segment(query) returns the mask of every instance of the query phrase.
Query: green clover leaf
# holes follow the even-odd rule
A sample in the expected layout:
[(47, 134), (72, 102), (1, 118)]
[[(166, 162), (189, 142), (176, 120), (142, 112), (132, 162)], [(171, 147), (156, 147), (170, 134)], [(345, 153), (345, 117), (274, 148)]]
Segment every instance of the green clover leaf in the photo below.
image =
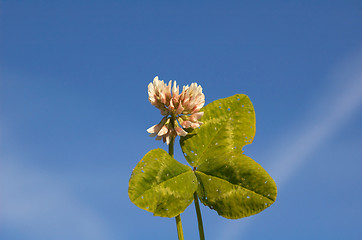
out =
[(165, 151), (161, 149), (155, 149), (147, 153), (137, 165), (133, 171), (130, 179), (128, 192), (130, 200), (139, 207), (150, 212), (154, 213), (155, 216), (168, 217), (175, 217), (184, 211), (193, 201), (193, 195), (197, 187), (197, 179), (191, 168), (178, 162)]
[(238, 94), (231, 97), (217, 100), (204, 107), (201, 111), (204, 111), (204, 115), (201, 120), (204, 124), (199, 128), (192, 131), (180, 140), (181, 147), (186, 159), (194, 168), (198, 181), (197, 193), (202, 203), (207, 206), (217, 211), (219, 215), (228, 218), (235, 219), (249, 216), (257, 213), (268, 207), (275, 201), (277, 193), (276, 185), (274, 181), (269, 175), (260, 165), (250, 158), (243, 154), (242, 147), (252, 142), (255, 134), (255, 113), (252, 103), (246, 95)]

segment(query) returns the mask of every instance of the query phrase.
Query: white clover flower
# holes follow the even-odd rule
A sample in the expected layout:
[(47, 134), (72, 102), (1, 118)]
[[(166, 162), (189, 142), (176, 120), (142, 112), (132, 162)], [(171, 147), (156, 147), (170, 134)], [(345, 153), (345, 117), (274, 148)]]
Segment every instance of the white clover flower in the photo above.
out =
[(148, 86), (148, 93), (151, 104), (158, 108), (164, 117), (159, 123), (147, 129), (151, 137), (156, 136), (156, 140), (162, 140), (168, 144), (170, 143), (171, 139), (177, 136), (186, 136), (187, 132), (183, 129), (190, 128), (196, 128), (201, 126), (203, 122), (197, 121), (203, 116), (204, 112), (199, 112), (205, 102), (205, 97), (202, 91), (202, 87), (196, 83), (193, 83), (189, 86), (184, 86), (180, 95), (179, 92), (179, 87), (174, 80), (173, 85), (172, 84), (172, 80), (169, 81), (168, 85), (161, 80), (156, 76), (153, 81)]

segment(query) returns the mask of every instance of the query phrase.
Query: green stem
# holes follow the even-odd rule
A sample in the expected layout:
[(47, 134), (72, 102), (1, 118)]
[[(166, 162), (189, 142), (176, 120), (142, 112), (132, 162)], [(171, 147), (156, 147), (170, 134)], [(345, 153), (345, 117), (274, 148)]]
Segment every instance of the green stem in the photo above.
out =
[(181, 219), (180, 215), (178, 215), (174, 218), (176, 218), (176, 222), (178, 237), (179, 240), (184, 240), (182, 225)]
[[(179, 240), (184, 240), (182, 225), (181, 219), (180, 215), (178, 215), (175, 217), (176, 221), (176, 225), (177, 229), (178, 237)], [(169, 144), (169, 154), (172, 158), (174, 155), (174, 139), (176, 138), (172, 138), (170, 143)]]
[(172, 157), (174, 157), (174, 138), (172, 138), (169, 144), (169, 155)]
[(205, 238), (204, 234), (202, 218), (199, 204), (198, 196), (196, 192), (194, 194), (194, 199), (195, 207), (197, 215), (198, 225), (199, 230), (200, 240), (205, 240)]

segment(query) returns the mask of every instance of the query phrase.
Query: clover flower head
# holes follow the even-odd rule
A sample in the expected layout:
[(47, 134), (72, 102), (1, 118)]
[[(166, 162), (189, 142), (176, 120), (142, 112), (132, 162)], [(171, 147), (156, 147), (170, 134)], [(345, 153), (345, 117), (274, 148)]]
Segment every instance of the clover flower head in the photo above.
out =
[(148, 86), (148, 93), (151, 104), (158, 108), (163, 116), (162, 120), (157, 124), (147, 129), (151, 137), (156, 136), (156, 140), (162, 140), (168, 144), (170, 143), (171, 139), (177, 136), (186, 136), (187, 132), (183, 129), (192, 128), (196, 128), (201, 126), (203, 122), (197, 121), (202, 117), (204, 113), (199, 111), (205, 103), (205, 97), (202, 91), (202, 87), (196, 83), (193, 83), (189, 86), (183, 86), (182, 92), (179, 94), (179, 87), (174, 80), (173, 85), (171, 79), (167, 85), (163, 80), (159, 80), (158, 76), (156, 76), (153, 81)]

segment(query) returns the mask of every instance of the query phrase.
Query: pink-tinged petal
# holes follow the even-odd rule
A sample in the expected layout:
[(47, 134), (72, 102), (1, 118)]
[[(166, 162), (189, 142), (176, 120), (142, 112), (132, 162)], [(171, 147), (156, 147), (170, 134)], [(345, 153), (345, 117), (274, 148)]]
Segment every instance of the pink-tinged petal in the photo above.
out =
[(171, 136), (169, 135), (165, 137), (165, 138), (167, 145), (169, 145), (171, 141)]
[(149, 83), (148, 88), (148, 92), (149, 96), (155, 95), (155, 91), (154, 87), (152, 83)]
[(198, 112), (200, 113), (196, 113), (196, 118), (199, 120), (204, 114), (204, 112)]
[(158, 132), (160, 128), (158, 129), (159, 124), (155, 124), (157, 125), (154, 125), (146, 130), (148, 133), (153, 133)]
[(168, 106), (169, 111), (173, 112), (175, 108), (173, 101), (173, 99), (171, 99), (170, 102), (169, 108)]
[(190, 128), (192, 123), (191, 122), (187, 120), (188, 121), (183, 121), (181, 124), (182, 127), (185, 128)]
[(173, 138), (174, 139), (176, 136), (176, 132), (174, 130), (170, 130), (168, 134), (164, 137), (164, 141), (165, 139), (168, 146)]
[(186, 136), (187, 134), (187, 133), (183, 128), (179, 127), (178, 126), (175, 130), (177, 134), (177, 135), (182, 136)]
[(195, 105), (195, 102), (193, 97), (192, 96), (189, 100), (188, 104), (188, 108), (191, 109), (193, 109)]
[(166, 96), (164, 91), (160, 91), (159, 96), (160, 94), (160, 99), (163, 104), (166, 104)]
[(165, 91), (165, 95), (168, 102), (171, 98), (171, 90), (172, 80), (170, 80), (168, 84), (167, 86), (166, 84)]
[(167, 134), (168, 130), (168, 129), (165, 125), (163, 126), (162, 127), (158, 133), (157, 135), (159, 136), (163, 136), (163, 135)]
[[(168, 131), (168, 133), (163, 136), (163, 143), (164, 143), (168, 140), (170, 135), (170, 131)], [(168, 146), (168, 143), (167, 144)]]
[(147, 129), (147, 132), (151, 134), (151, 136), (156, 136), (157, 134), (164, 125), (166, 123), (167, 119), (165, 116), (160, 122), (160, 123), (153, 126)]
[(202, 105), (195, 105), (194, 108), (189, 112), (192, 114), (196, 113), (200, 111), (202, 107)]
[(160, 130), (155, 128), (158, 128), (158, 124), (156, 125), (155, 125), (151, 127), (146, 131), (151, 134), (148, 136), (153, 137), (157, 136), (157, 134), (159, 131)]
[(178, 107), (175, 113), (175, 115), (180, 115), (183, 111), (184, 109), (181, 102), (180, 102)]
[(172, 98), (177, 101), (178, 99), (179, 101), (179, 87), (180, 86), (176, 85), (176, 81), (175, 80), (172, 88)]
[(190, 96), (189, 91), (186, 90), (184, 96), (184, 101), (187, 102), (185, 101), (189, 102), (190, 100)]
[(157, 78), (159, 77), (157, 75), (153, 80), (152, 84), (152, 88), (149, 89), (151, 90), (153, 89), (154, 94), (158, 94), (161, 84), (162, 86), (163, 81), (161, 81)]
[(183, 112), (187, 114), (189, 114), (190, 105), (188, 104), (190, 103), (189, 98), (186, 98), (182, 103), (184, 109)]
[(155, 95), (149, 95), (149, 98), (148, 98), (152, 105), (154, 105), (158, 100), (157, 96)]
[(161, 106), (163, 106), (163, 104), (162, 104), (156, 99), (151, 99), (150, 101), (152, 105), (158, 108)]
[(190, 121), (196, 121), (200, 119), (204, 114), (204, 112), (197, 112), (193, 114), (190, 116)]
[(158, 76), (156, 76), (153, 80), (153, 84), (155, 88), (155, 89), (159, 89), (163, 84), (163, 80), (159, 80)]
[(183, 100), (188, 99), (190, 97), (189, 94), (189, 86), (187, 85), (183, 87), (183, 93), (182, 91), (183, 96)]
[(180, 103), (183, 102), (184, 96), (184, 92), (181, 92), (180, 96), (179, 94), (179, 99), (178, 99)]
[(198, 109), (198, 111), (204, 106), (204, 102), (196, 104), (196, 109)]
[(201, 122), (192, 122), (191, 124), (191, 128), (197, 128), (201, 126)]
[(204, 104), (205, 102), (205, 98), (203, 94), (201, 92), (201, 95), (197, 95), (195, 99), (195, 104)]
[(173, 95), (171, 100), (174, 101), (175, 106), (176, 104), (177, 103), (181, 102), (179, 98), (179, 95)]
[(179, 98), (180, 102), (185, 101), (183, 100), (187, 97), (185, 97), (188, 87), (188, 85), (184, 86), (183, 85), (183, 89), (180, 95), (180, 100)]
[(152, 106), (156, 100), (155, 96), (153, 95), (151, 96), (149, 96), (149, 101), (151, 102)]

